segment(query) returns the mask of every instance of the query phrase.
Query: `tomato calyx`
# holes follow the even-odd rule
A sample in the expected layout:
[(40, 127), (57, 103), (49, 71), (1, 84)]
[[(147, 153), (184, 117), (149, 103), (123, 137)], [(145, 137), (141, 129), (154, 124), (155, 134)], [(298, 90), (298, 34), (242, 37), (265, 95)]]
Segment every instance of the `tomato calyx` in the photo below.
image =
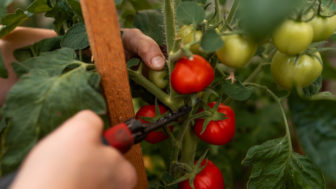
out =
[(207, 105), (203, 105), (203, 108), (200, 109), (198, 113), (193, 116), (192, 119), (204, 119), (204, 120), (201, 133), (199, 134), (203, 134), (206, 129), (206, 126), (212, 121), (221, 121), (226, 119), (227, 118), (226, 114), (222, 113), (218, 111), (218, 108), (220, 104), (219, 102), (221, 101), (218, 101), (212, 108)]
[(190, 166), (188, 164), (184, 163), (182, 163), (182, 165), (184, 168), (186, 172), (183, 176), (176, 180), (176, 183), (179, 183), (183, 181), (189, 180), (189, 185), (193, 188), (194, 188), (194, 184), (193, 184), (195, 179), (198, 174), (202, 172), (207, 165), (209, 161), (210, 160), (206, 159), (206, 156), (208, 152), (208, 150), (206, 150), (200, 158), (199, 160), (194, 161), (194, 165)]

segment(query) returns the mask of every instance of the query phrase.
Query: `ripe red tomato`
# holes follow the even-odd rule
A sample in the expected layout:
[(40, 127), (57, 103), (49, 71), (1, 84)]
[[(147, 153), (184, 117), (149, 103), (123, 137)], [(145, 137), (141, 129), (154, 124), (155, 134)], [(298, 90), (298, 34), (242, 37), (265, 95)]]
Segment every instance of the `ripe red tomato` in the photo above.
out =
[[(195, 123), (194, 130), (195, 133), (199, 138), (208, 143), (218, 145), (223, 145), (229, 142), (234, 137), (235, 129), (235, 115), (233, 110), (231, 107), (220, 104), (218, 107), (217, 111), (226, 115), (226, 119), (222, 120), (214, 121), (210, 121), (208, 125), (206, 127), (205, 131), (201, 134), (203, 127), (204, 119), (197, 119)], [(217, 103), (213, 102), (212, 102), (207, 105), (212, 108)]]
[[(142, 107), (141, 107), (137, 113), (136, 114), (136, 119), (141, 120), (142, 123), (148, 123), (148, 122), (140, 118), (143, 117), (154, 118), (154, 117), (159, 115), (155, 115), (155, 105), (146, 105)], [(164, 140), (168, 137), (163, 131), (152, 131), (146, 136), (145, 140), (150, 143), (154, 144), (160, 142)], [(161, 114), (165, 113), (167, 111), (166, 108), (161, 105), (159, 105), (159, 109)], [(173, 126), (168, 127), (171, 131), (173, 130)]]
[(198, 55), (193, 55), (192, 59), (185, 58), (187, 57), (182, 58), (177, 62), (175, 67), (172, 72), (171, 77), (171, 84), (174, 90), (182, 94), (188, 94), (201, 91), (206, 87), (211, 84), (214, 79), (214, 71), (210, 64), (205, 59)]
[[(197, 174), (195, 178), (193, 183), (195, 189), (224, 189), (224, 180), (222, 174), (220, 170), (214, 163), (209, 160), (204, 159), (201, 164), (201, 166), (207, 165), (206, 166), (202, 171)], [(191, 187), (189, 184), (189, 180), (185, 180), (179, 184), (179, 188), (182, 189), (191, 189)]]

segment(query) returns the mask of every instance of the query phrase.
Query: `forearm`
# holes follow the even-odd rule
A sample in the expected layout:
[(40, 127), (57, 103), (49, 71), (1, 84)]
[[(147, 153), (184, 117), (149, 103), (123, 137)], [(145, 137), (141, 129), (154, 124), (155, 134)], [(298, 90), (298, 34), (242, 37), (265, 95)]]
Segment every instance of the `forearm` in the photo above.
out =
[(30, 45), (43, 39), (48, 38), (55, 37), (57, 34), (52, 30), (32, 28), (22, 27), (17, 27), (15, 30), (1, 39), (0, 40), (0, 50), (1, 56), (6, 67), (8, 71), (8, 78), (0, 78), (0, 107), (4, 102), (7, 94), (10, 89), (15, 83), (17, 80), (17, 78), (11, 66), (10, 66), (13, 61), (15, 61), (13, 54), (14, 51), (19, 48)]

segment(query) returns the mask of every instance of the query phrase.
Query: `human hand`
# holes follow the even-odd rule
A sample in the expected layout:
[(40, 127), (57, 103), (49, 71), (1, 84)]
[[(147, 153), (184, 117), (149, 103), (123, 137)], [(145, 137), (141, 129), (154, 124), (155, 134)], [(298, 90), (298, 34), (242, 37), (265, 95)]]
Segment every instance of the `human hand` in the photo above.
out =
[(136, 175), (134, 167), (127, 161), (122, 156), (117, 150), (111, 147), (105, 146), (101, 143), (103, 124), (101, 119), (97, 115), (90, 111), (82, 111), (71, 118), (48, 136), (40, 141), (32, 150), (24, 162), (11, 188), (14, 189), (69, 189), (94, 189), (121, 188), (126, 189), (135, 187), (136, 182)]
[(126, 57), (128, 59), (134, 56), (138, 55), (144, 62), (148, 67), (154, 70), (160, 70), (164, 68), (165, 64), (165, 57), (160, 49), (158, 45), (153, 39), (148, 36), (144, 34), (138, 29), (127, 29), (125, 28), (120, 30), (123, 31), (122, 39), (125, 51)]

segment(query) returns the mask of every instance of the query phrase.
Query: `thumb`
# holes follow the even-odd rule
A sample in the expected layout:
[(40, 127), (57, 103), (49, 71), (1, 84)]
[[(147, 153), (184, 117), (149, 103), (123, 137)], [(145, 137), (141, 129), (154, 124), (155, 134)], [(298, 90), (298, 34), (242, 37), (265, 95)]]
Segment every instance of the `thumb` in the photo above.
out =
[(90, 140), (92, 141), (101, 143), (101, 138), (103, 127), (103, 122), (99, 116), (92, 111), (90, 110), (84, 110), (79, 112), (62, 124), (56, 131), (51, 134), (54, 135), (59, 135), (63, 137), (68, 137), (72, 138), (75, 136), (78, 138), (82, 138), (85, 140)]
[(123, 33), (122, 40), (123, 40), (123, 44), (127, 54), (130, 56), (138, 55), (144, 61), (147, 66), (154, 70), (160, 70), (164, 68), (165, 64), (165, 58), (160, 48), (156, 42), (151, 38), (141, 32), (140, 30), (136, 29), (122, 29)]

